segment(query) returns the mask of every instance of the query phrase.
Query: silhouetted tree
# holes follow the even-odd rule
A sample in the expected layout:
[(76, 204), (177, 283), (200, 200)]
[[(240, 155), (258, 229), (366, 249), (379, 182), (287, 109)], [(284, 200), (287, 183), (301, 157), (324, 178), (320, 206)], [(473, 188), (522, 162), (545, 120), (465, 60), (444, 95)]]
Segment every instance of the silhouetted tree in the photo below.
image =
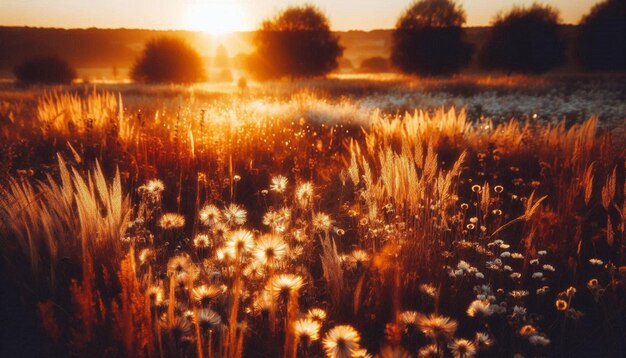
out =
[(181, 39), (170, 37), (162, 37), (148, 42), (143, 52), (136, 61), (131, 71), (131, 77), (136, 81), (150, 83), (191, 83), (203, 81), (206, 77), (202, 59), (195, 49), (194, 49)]
[(579, 36), (577, 40), (576, 53), (579, 61), (587, 70), (626, 70), (626, 0), (608, 0), (594, 6), (589, 13), (581, 20)]
[(77, 76), (75, 69), (64, 60), (58, 57), (50, 56), (30, 59), (25, 61), (14, 68), (14, 74), (19, 82), (26, 84), (66, 84), (71, 83), (73, 79)]
[(389, 68), (388, 60), (386, 58), (375, 56), (376, 57), (365, 58), (361, 63), (359, 68), (359, 72), (365, 73), (388, 72)]
[(259, 79), (265, 79), (287, 77), (308, 77), (324, 75), (338, 67), (338, 58), (343, 54), (343, 49), (339, 44), (339, 38), (331, 32), (328, 20), (320, 10), (310, 4), (299, 7), (289, 7), (273, 19), (264, 21), (260, 29), (255, 33), (254, 42), (256, 50), (248, 59), (248, 70)]
[(527, 8), (515, 7), (508, 13), (495, 15), (491, 30), (479, 56), (479, 62), (486, 69), (498, 69), (510, 72), (533, 73), (543, 73), (563, 63), (565, 59), (565, 42), (560, 32), (559, 25), (559, 13), (554, 7), (535, 4)]
[(473, 46), (466, 42), (464, 31), (462, 27), (466, 20), (465, 13), (461, 6), (451, 0), (421, 0), (413, 3), (399, 18), (392, 36), (392, 46), (391, 61), (394, 66), (406, 73), (431, 76), (432, 75), (448, 75), (458, 73), (460, 69), (468, 65), (473, 51)]

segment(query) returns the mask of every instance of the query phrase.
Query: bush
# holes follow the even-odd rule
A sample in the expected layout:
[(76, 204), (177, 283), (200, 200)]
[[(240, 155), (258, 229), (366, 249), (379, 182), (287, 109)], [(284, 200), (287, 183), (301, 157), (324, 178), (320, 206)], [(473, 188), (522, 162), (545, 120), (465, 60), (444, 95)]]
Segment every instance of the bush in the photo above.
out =
[(155, 83), (192, 83), (204, 81), (206, 78), (204, 66), (202, 59), (195, 49), (182, 40), (171, 37), (162, 37), (148, 42), (143, 52), (136, 61), (131, 71), (131, 76), (136, 82)]
[(626, 1), (620, 0), (609, 0), (594, 6), (589, 13), (581, 20), (579, 36), (577, 40), (576, 53), (579, 61), (585, 69), (596, 71), (600, 70), (613, 71), (626, 70)]
[(392, 36), (392, 49), (391, 60), (393, 65), (405, 73), (432, 76), (453, 74), (469, 64), (474, 48), (465, 39), (465, 35), (462, 25), (466, 22), (465, 12), (460, 6), (451, 0), (421, 0), (412, 4), (398, 20)]
[(559, 11), (549, 6), (534, 4), (530, 8), (515, 7), (509, 13), (497, 15), (492, 22), (491, 31), (481, 51), (479, 58), (481, 66), (487, 69), (500, 69), (508, 72), (531, 73), (542, 73), (564, 63), (565, 43), (559, 29)]
[(264, 21), (260, 29), (256, 32), (254, 37), (255, 53), (251, 55), (248, 61), (248, 70), (259, 79), (269, 79), (287, 77), (309, 77), (325, 75), (338, 67), (338, 58), (343, 54), (343, 49), (339, 44), (339, 38), (331, 32), (328, 20), (322, 12), (309, 4), (301, 7), (292, 7), (288, 8), (273, 19)]
[(373, 73), (388, 72), (389, 68), (388, 60), (382, 57), (375, 56), (377, 57), (371, 57), (366, 59), (362, 61), (359, 68), (359, 72), (366, 73)]
[(19, 82), (26, 84), (34, 84), (38, 83), (43, 84), (67, 84), (71, 83), (73, 79), (77, 77), (76, 70), (64, 60), (57, 57), (51, 56), (49, 57), (44, 57), (29, 59), (14, 68), (14, 74)]

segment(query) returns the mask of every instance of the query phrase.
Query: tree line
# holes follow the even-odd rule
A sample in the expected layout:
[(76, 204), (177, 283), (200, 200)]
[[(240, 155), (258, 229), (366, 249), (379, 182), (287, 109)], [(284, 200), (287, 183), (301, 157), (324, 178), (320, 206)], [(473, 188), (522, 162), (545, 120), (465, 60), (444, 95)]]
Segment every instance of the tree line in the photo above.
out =
[[(404, 73), (422, 76), (449, 76), (458, 73), (469, 64), (473, 56), (477, 56), (479, 65), (485, 69), (514, 73), (541, 74), (564, 63), (567, 45), (560, 31), (561, 20), (557, 9), (546, 5), (534, 4), (528, 7), (515, 7), (494, 17), (484, 45), (479, 49), (467, 42), (465, 33), (466, 13), (460, 4), (453, 0), (416, 0), (400, 16), (393, 31), (390, 58), (392, 66)], [(246, 68), (251, 75), (260, 80), (322, 76), (336, 69), (343, 50), (337, 35), (332, 32), (329, 21), (324, 13), (312, 5), (289, 7), (272, 18), (265, 20), (255, 33), (253, 43), (255, 51), (246, 58)], [(583, 69), (591, 71), (622, 71), (626, 69), (626, 0), (607, 0), (596, 5), (581, 19), (574, 47), (575, 57)], [(206, 77), (202, 60), (197, 51), (184, 41), (173, 37), (164, 37), (149, 41), (131, 69), (131, 76), (136, 82), (151, 83), (189, 83), (205, 81)], [(76, 71), (59, 57), (29, 59), (15, 68), (14, 72), (19, 81), (26, 83), (67, 83), (76, 77)]]

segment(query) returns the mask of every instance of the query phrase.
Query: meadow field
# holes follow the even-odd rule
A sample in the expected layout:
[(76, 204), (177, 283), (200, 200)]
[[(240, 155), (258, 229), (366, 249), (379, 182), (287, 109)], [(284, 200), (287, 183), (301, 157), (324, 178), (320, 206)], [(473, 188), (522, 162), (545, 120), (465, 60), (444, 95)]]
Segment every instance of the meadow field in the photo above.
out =
[(28, 87), (0, 84), (0, 235), (3, 356), (208, 357), (623, 357), (626, 353), (626, 257), (626, 81), (623, 75), (479, 76), (417, 80), (394, 75), (354, 75), (307, 81), (181, 86), (114, 84)]

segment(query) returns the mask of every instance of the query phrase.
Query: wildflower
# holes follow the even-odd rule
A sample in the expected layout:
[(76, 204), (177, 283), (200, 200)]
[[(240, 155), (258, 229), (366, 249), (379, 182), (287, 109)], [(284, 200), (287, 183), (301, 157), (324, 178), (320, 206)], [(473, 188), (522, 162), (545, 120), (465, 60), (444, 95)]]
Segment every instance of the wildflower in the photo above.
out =
[(240, 206), (236, 204), (229, 204), (222, 212), (223, 218), (229, 226), (242, 225), (247, 221), (247, 211)]
[(516, 305), (513, 307), (513, 311), (512, 316), (515, 317), (523, 317), (526, 315), (527, 311), (527, 310), (525, 307)]
[(308, 240), (308, 236), (306, 235), (305, 231), (300, 229), (297, 229), (292, 231), (293, 238), (298, 242), (302, 243)]
[(536, 293), (539, 295), (545, 295), (549, 290), (550, 289), (549, 286), (544, 286), (536, 290)]
[(604, 262), (601, 260), (596, 258), (592, 258), (588, 260), (590, 261), (589, 262), (593, 265), (599, 266), (603, 265)]
[(348, 261), (352, 267), (361, 267), (364, 263), (368, 262), (370, 258), (369, 255), (366, 251), (359, 249), (355, 249), (348, 257)]
[(167, 271), (168, 275), (182, 276), (189, 271), (192, 264), (191, 260), (189, 256), (185, 254), (181, 254), (173, 257), (169, 259), (167, 266)]
[(270, 309), (273, 304), (272, 298), (270, 293), (267, 291), (261, 291), (256, 297), (253, 302), (253, 307), (256, 311), (261, 312), (269, 312)]
[(323, 340), (323, 347), (328, 357), (335, 358), (351, 357), (359, 347), (360, 335), (351, 325), (337, 325), (328, 332)]
[(419, 287), (420, 291), (433, 298), (435, 297), (437, 293), (437, 289), (432, 285), (428, 284), (421, 284)]
[(521, 278), (521, 274), (517, 272), (514, 272), (510, 274), (510, 277), (513, 279), (517, 279)]
[(212, 205), (205, 205), (199, 212), (199, 219), (203, 226), (213, 226), (221, 222), (222, 219), (220, 210), (216, 206)]
[(160, 305), (163, 301), (164, 294), (163, 289), (163, 288), (159, 286), (150, 286), (147, 291), (146, 294), (149, 299), (151, 307), (152, 306), (156, 306)]
[(541, 250), (537, 252), (539, 254), (537, 255), (543, 256), (547, 254), (547, 251), (545, 250)]
[(473, 357), (476, 353), (476, 348), (473, 342), (465, 339), (455, 339), (454, 341), (448, 344), (448, 346), (453, 354), (454, 358), (468, 358)]
[(419, 317), (417, 324), (421, 331), (435, 340), (438, 341), (442, 339), (450, 339), (454, 334), (458, 326), (457, 322), (448, 317), (441, 316), (434, 314), (427, 316)]
[(319, 322), (313, 319), (309, 318), (303, 318), (295, 321), (294, 326), (295, 335), (308, 343), (319, 339), (319, 333), (321, 326)]
[(546, 264), (545, 264), (541, 267), (543, 267), (543, 270), (553, 272), (555, 271), (555, 269), (552, 265)]
[(475, 341), (475, 345), (480, 349), (484, 349), (489, 347), (493, 344), (493, 340), (491, 339), (487, 333), (481, 332), (477, 332), (476, 334)]
[(525, 325), (520, 329), (519, 334), (522, 336), (530, 336), (536, 333), (536, 329), (531, 325), (527, 324), (528, 325)]
[(531, 336), (530, 335), (529, 341), (532, 345), (539, 346), (545, 346), (549, 344), (550, 342), (550, 340), (544, 336), (542, 335), (536, 334)]
[(258, 240), (253, 250), (253, 254), (261, 264), (271, 264), (283, 258), (286, 253), (288, 248), (287, 244), (283, 241), (281, 237), (277, 235), (262, 235)]
[(484, 279), (484, 274), (480, 272), (476, 272), (475, 275), (476, 278), (479, 279)]
[(272, 292), (276, 296), (280, 295), (284, 297), (296, 292), (303, 286), (303, 278), (300, 276), (292, 274), (279, 274), (279, 275), (272, 277), (272, 279), (266, 286), (266, 290)]
[(486, 317), (490, 316), (493, 312), (488, 301), (484, 300), (473, 300), (466, 311), (467, 315), (471, 317)]
[(478, 185), (473, 185), (471, 188), (472, 191), (477, 193), (482, 191), (482, 187)]
[(416, 311), (414, 311), (408, 310), (410, 311), (405, 311), (400, 314), (399, 321), (408, 328), (411, 327), (416, 327), (418, 323), (418, 320), (422, 315)]
[(569, 306), (567, 302), (565, 300), (561, 299), (557, 299), (555, 303), (556, 307), (558, 311), (565, 311), (568, 307)]
[(210, 245), (210, 240), (208, 235), (204, 234), (199, 234), (197, 235), (196, 235), (193, 241), (194, 246), (197, 248), (202, 249), (208, 248)]
[(598, 288), (599, 286), (598, 280), (595, 278), (588, 280), (587, 286), (590, 290), (594, 290)]
[(313, 217), (312, 222), (313, 226), (316, 231), (325, 231), (325, 232), (329, 231), (332, 226), (333, 222), (330, 217), (330, 216), (324, 213), (316, 213)]
[(139, 254), (139, 261), (141, 265), (145, 264), (145, 263), (154, 258), (154, 252), (152, 249), (148, 248), (145, 248), (141, 250)]
[(418, 357), (421, 358), (439, 358), (440, 356), (439, 351), (436, 345), (435, 344), (431, 344), (421, 348), (418, 353)]
[(319, 321), (322, 322), (326, 319), (327, 315), (326, 311), (320, 308), (311, 308), (307, 313), (306, 317), (314, 319)]
[(522, 259), (525, 257), (522, 254), (518, 253), (512, 253), (511, 256), (511, 258), (516, 259)]
[(534, 279), (538, 279), (543, 278), (543, 273), (541, 272), (534, 272), (531, 277)]
[(313, 187), (310, 182), (301, 183), (297, 188), (295, 192), (296, 200), (299, 206), (304, 208), (309, 206), (312, 200), (313, 196)]
[(160, 325), (161, 323), (162, 328), (170, 331), (170, 333), (175, 340), (178, 341), (184, 339), (182, 338), (191, 334), (193, 330), (193, 326), (191, 322), (187, 318), (178, 316), (171, 320), (161, 320)]
[(511, 253), (507, 251), (505, 251), (501, 253), (500, 256), (502, 258), (507, 258), (511, 256)]
[(286, 189), (288, 183), (288, 179), (285, 176), (279, 175), (277, 176), (276, 176), (271, 179), (270, 190), (279, 193), (283, 193)]
[(207, 306), (214, 299), (219, 296), (224, 292), (224, 288), (214, 285), (202, 285), (196, 287), (192, 289), (192, 296), (195, 301), (199, 302), (203, 306)]
[(162, 181), (161, 181), (157, 179), (151, 179), (153, 180), (149, 180), (144, 186), (141, 186), (146, 190), (151, 193), (160, 193), (164, 191), (165, 187)]
[(215, 329), (220, 325), (222, 320), (220, 315), (216, 312), (208, 308), (204, 308), (197, 311), (197, 312), (194, 316), (194, 321), (199, 325), (202, 330)]
[(158, 226), (165, 230), (182, 228), (185, 224), (185, 220), (184, 216), (176, 213), (166, 213), (161, 216), (158, 222)]
[(509, 293), (510, 296), (514, 298), (519, 299), (528, 296), (529, 292), (525, 290), (514, 290)]
[(494, 191), (497, 193), (502, 193), (504, 189), (503, 186), (499, 185), (497, 185), (494, 187)]
[(563, 292), (564, 295), (569, 298), (573, 297), (576, 293), (577, 291), (575, 287), (571, 286)]
[(233, 232), (229, 232), (225, 247), (229, 250), (237, 257), (246, 252), (250, 251), (254, 247), (253, 234), (249, 231), (244, 229), (240, 229)]

